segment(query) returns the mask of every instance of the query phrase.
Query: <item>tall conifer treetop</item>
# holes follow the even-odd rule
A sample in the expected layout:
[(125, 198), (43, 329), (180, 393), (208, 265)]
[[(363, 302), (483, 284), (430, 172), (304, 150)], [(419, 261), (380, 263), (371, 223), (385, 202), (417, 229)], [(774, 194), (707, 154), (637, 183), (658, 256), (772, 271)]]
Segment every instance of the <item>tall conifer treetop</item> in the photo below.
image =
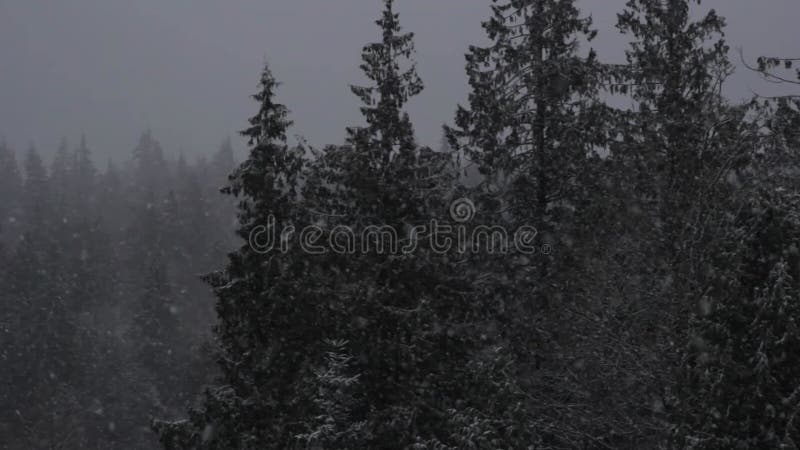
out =
[(618, 27), (623, 33), (632, 35), (633, 41), (626, 53), (633, 81), (631, 96), (645, 107), (666, 113), (672, 111), (678, 115), (682, 107), (700, 107), (709, 100), (709, 94), (718, 94), (722, 82), (732, 69), (727, 57), (728, 47), (724, 37), (725, 20), (711, 8), (700, 20), (691, 20), (691, 4), (701, 4), (700, 0), (629, 0), (624, 11), (618, 15)]
[(289, 220), (288, 212), (302, 163), (300, 155), (288, 147), (286, 133), (292, 123), (288, 118), (288, 108), (274, 100), (275, 91), (279, 84), (275, 79), (269, 67), (265, 64), (259, 83), (259, 92), (251, 97), (260, 105), (256, 115), (249, 119), (250, 126), (241, 132), (251, 146), (249, 158), (237, 168), (229, 178), (230, 184), (224, 191), (240, 198), (240, 220), (242, 227), (240, 234), (243, 238), (247, 239), (253, 225), (265, 224), (269, 214), (273, 214), (277, 220)]
[(446, 129), (452, 146), (464, 150), (490, 179), (500, 177), (510, 181), (526, 178), (530, 192), (526, 196), (536, 199), (536, 210), (541, 217), (552, 202), (569, 198), (571, 180), (579, 176), (583, 162), (599, 138), (597, 125), (603, 116), (595, 102), (599, 67), (593, 50), (581, 51), (581, 45), (591, 41), (595, 36), (590, 17), (582, 17), (573, 0), (542, 0), (508, 1), (494, 0), (492, 7), (492, 17), (482, 24), (492, 44), (484, 47), (470, 46), (466, 68), (471, 90), (468, 108), (459, 107), (456, 116), (456, 129)]
[[(361, 111), (367, 122), (367, 128), (354, 128), (348, 130), (348, 139), (352, 144), (368, 136), (374, 151), (380, 151), (379, 160), (383, 165), (387, 164), (394, 151), (407, 151), (414, 148), (414, 133), (409, 117), (402, 109), (409, 99), (423, 91), (423, 84), (416, 71), (415, 64), (410, 60), (414, 52), (413, 33), (403, 33), (399, 23), (399, 15), (393, 11), (393, 0), (384, 0), (385, 6), (382, 16), (376, 23), (382, 29), (382, 41), (365, 45), (362, 51), (362, 63), (360, 67), (367, 78), (376, 84), (372, 86), (351, 86), (352, 92), (359, 97), (363, 104)], [(404, 61), (408, 62), (408, 67), (401, 66)]]

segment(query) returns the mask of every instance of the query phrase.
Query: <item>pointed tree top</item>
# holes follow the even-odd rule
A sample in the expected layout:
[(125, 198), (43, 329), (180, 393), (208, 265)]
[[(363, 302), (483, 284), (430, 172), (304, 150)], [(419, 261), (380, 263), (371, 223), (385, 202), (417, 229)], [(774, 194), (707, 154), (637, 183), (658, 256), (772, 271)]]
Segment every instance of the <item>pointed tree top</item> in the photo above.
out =
[(280, 84), (273, 75), (268, 63), (264, 63), (259, 83), (259, 92), (251, 97), (260, 104), (260, 109), (256, 115), (249, 119), (250, 127), (240, 132), (244, 136), (248, 138), (249, 145), (261, 145), (274, 140), (286, 142), (286, 131), (293, 123), (287, 119), (288, 110), (284, 105), (274, 102), (275, 90)]
[(348, 133), (348, 141), (352, 144), (371, 141), (371, 146), (379, 148), (380, 158), (385, 163), (398, 144), (402, 148), (410, 148), (415, 146), (413, 129), (407, 114), (401, 110), (409, 99), (422, 91), (424, 86), (416, 71), (416, 65), (412, 58), (414, 52), (413, 33), (401, 33), (398, 14), (392, 10), (393, 1), (385, 0), (382, 17), (375, 22), (382, 29), (382, 40), (365, 45), (362, 50), (362, 63), (360, 67), (365, 76), (373, 82), (372, 86), (351, 86), (351, 90), (362, 102), (361, 111), (367, 123), (366, 128), (349, 128)]

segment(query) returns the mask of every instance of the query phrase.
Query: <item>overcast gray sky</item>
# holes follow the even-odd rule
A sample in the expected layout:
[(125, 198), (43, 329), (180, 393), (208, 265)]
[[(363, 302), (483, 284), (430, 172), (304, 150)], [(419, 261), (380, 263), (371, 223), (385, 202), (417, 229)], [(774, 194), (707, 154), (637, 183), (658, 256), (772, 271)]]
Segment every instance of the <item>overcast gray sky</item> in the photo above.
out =
[[(357, 102), (347, 86), (361, 80), (358, 68), (361, 47), (379, 36), (374, 22), (383, 4), (381, 0), (0, 0), (0, 136), (21, 152), (32, 142), (44, 153), (50, 155), (64, 136), (75, 144), (83, 131), (97, 156), (127, 157), (142, 130), (150, 128), (169, 154), (176, 155), (181, 148), (187, 155), (209, 154), (227, 134), (234, 136), (239, 150), (245, 146), (235, 135), (255, 109), (248, 96), (254, 92), (262, 62), (267, 59), (283, 84), (278, 97), (291, 108), (296, 132), (305, 135), (314, 146), (342, 142), (345, 126), (360, 124)], [(463, 55), (469, 45), (483, 41), (480, 21), (488, 17), (490, 0), (397, 0), (403, 28), (416, 33), (418, 68), (427, 89), (409, 105), (421, 143), (438, 146), (442, 123), (451, 121), (456, 105), (467, 97)], [(800, 0), (705, 0), (702, 8), (714, 7), (729, 20), (728, 39), (733, 48), (741, 47), (752, 58), (764, 53), (798, 57), (797, 22), (800, 17)], [(592, 14), (600, 34), (594, 45), (605, 60), (621, 62), (626, 39), (613, 27), (624, 0), (583, 0), (585, 11)], [(727, 95), (738, 98), (749, 96), (752, 89), (765, 94), (776, 90), (742, 69), (730, 82)]]

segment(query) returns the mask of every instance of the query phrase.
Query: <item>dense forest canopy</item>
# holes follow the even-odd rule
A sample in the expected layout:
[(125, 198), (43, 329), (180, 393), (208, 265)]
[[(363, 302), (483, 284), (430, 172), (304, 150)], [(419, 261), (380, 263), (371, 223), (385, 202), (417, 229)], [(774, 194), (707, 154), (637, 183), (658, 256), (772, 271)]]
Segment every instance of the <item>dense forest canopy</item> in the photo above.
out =
[[(598, 27), (575, 0), (495, 0), (487, 2), (483, 41), (468, 48), (465, 68), (470, 90), (434, 150), (419, 143), (407, 105), (427, 91), (415, 61), (415, 34), (404, 28), (394, 0), (384, 0), (374, 40), (361, 47), (361, 81), (351, 86), (362, 119), (344, 129), (345, 141), (319, 147), (291, 139), (291, 106), (281, 103), (281, 83), (265, 63), (252, 98), (253, 114), (240, 128), (247, 155), (237, 162), (230, 137), (206, 158), (171, 157), (151, 131), (143, 132), (126, 159), (99, 166), (89, 135), (72, 144), (65, 139), (48, 159), (35, 147), (15, 149), (0, 140), (0, 448), (331, 449), (390, 448), (414, 449), (795, 448), (800, 440), (800, 183), (800, 61), (790, 55), (737, 56), (725, 39), (725, 17), (697, 0), (627, 0), (615, 26), (628, 42), (624, 62), (610, 63), (592, 47)], [(794, 88), (798, 94), (734, 101), (722, 95), (737, 58), (767, 81)]]

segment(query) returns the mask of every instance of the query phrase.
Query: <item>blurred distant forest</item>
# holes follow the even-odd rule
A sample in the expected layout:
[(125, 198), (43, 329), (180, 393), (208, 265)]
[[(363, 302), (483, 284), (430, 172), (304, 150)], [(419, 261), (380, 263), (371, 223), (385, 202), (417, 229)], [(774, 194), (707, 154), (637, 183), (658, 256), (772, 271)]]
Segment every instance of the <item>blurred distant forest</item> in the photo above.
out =
[(233, 245), (235, 216), (234, 203), (218, 192), (236, 163), (229, 140), (211, 158), (194, 161), (167, 158), (156, 138), (145, 132), (127, 160), (98, 170), (86, 139), (72, 147), (64, 140), (51, 161), (44, 161), (34, 147), (21, 154), (20, 163), (10, 148), (0, 144), (0, 208), (3, 262), (2, 281), (2, 353), (2, 415), (0, 432), (7, 448), (116, 448), (149, 448), (156, 442), (149, 428), (150, 416), (178, 416), (214, 373), (209, 336), (214, 322), (213, 297), (199, 276), (216, 268)]

